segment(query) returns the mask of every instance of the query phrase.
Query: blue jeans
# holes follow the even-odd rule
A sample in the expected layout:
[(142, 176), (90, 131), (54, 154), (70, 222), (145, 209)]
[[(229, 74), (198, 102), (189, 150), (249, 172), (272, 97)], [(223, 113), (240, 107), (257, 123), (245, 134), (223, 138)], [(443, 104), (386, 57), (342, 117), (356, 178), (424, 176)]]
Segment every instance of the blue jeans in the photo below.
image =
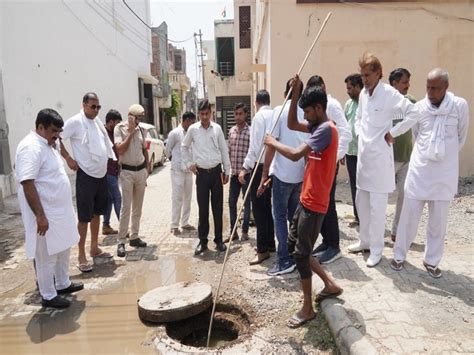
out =
[[(232, 231), (236, 222), (237, 216), (237, 204), (241, 190), (244, 197), (248, 186), (249, 175), (247, 175), (247, 183), (242, 186), (238, 180), (238, 175), (232, 175), (230, 179), (229, 198), (230, 227)], [(242, 233), (248, 233), (249, 228), (251, 201), (249, 195), (244, 205), (243, 219), (242, 228)]]
[(112, 209), (113, 204), (115, 212), (118, 220), (120, 218), (121, 200), (121, 193), (119, 188), (118, 177), (107, 173), (107, 179), (108, 197), (106, 209), (104, 215), (103, 221), (103, 225), (110, 225), (110, 220)]
[(286, 183), (273, 176), (272, 179), (272, 211), (274, 223), (274, 228), (278, 243), (277, 255), (279, 264), (282, 265), (290, 263), (293, 264), (294, 262), (288, 252), (287, 246), (288, 228), (288, 222), (291, 223), (294, 214), (298, 205), (300, 197), (302, 183)]

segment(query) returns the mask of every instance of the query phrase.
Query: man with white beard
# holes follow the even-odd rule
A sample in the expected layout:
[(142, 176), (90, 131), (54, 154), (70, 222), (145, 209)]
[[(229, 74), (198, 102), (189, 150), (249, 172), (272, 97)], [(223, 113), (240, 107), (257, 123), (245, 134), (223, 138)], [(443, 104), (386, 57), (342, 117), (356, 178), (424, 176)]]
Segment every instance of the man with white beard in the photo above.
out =
[[(409, 248), (416, 236), (419, 222), (425, 203), (428, 204), (429, 213), (426, 237), (426, 244), (423, 264), (431, 277), (438, 278), (443, 275), (438, 267), (443, 255), (449, 205), (457, 191), (459, 170), (459, 152), (465, 142), (468, 133), (469, 117), (468, 105), (465, 99), (456, 96), (452, 93), (447, 91), (449, 84), (448, 72), (436, 67), (428, 75), (426, 89), (427, 93), (426, 97), (415, 105), (420, 113), (420, 119), (412, 128), (415, 139), (415, 143), (411, 158), (405, 185), (405, 197), (394, 249), (394, 257), (390, 264), (393, 270), (401, 271)], [(402, 121), (386, 135), (387, 142), (393, 142), (393, 138), (401, 133)]]

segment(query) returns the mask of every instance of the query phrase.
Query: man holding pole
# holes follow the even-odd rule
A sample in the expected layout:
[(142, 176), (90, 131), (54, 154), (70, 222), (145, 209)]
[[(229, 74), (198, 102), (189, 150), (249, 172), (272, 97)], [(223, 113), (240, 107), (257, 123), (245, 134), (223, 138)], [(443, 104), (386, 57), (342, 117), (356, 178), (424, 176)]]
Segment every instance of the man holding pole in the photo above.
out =
[[(311, 136), (304, 142), (296, 148), (285, 145), (268, 134), (265, 139), (266, 144), (291, 161), (297, 161), (306, 156), (307, 162), (304, 171), (304, 177), (300, 200), (292, 220), (288, 237), (288, 250), (292, 255), (296, 263), (296, 267), (300, 275), (304, 299), (302, 308), (288, 320), (287, 327), (296, 328), (301, 326), (315, 317), (311, 296), (312, 292), (312, 272), (314, 272), (321, 278), (325, 285), (324, 289), (317, 295), (317, 302), (329, 297), (335, 297), (341, 294), (343, 290), (338, 286), (334, 282), (321, 266), (317, 259), (311, 256), (316, 239), (319, 234), (329, 204), (330, 196), (336, 169), (338, 145), (338, 132), (334, 124), (326, 115), (327, 95), (320, 87), (308, 87), (302, 95), (299, 104), (304, 111), (304, 117), (308, 122), (307, 124), (297, 121), (296, 114), (291, 115), (292, 119), (288, 121), (288, 126), (293, 130), (307, 133), (311, 132)], [(295, 113), (301, 82), (297, 75), (292, 82), (292, 98), (289, 110)]]

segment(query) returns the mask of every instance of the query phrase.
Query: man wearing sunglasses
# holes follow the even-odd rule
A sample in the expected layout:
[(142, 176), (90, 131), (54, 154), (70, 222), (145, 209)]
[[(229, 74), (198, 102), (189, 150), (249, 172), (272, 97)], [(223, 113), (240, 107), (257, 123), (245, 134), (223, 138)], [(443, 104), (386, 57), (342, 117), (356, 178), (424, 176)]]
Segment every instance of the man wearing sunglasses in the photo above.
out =
[(104, 214), (107, 204), (107, 182), (106, 175), (108, 158), (116, 159), (110, 140), (102, 122), (98, 117), (100, 107), (98, 95), (90, 91), (83, 96), (83, 106), (80, 112), (66, 121), (61, 136), (62, 141), (69, 138), (74, 158), (70, 156), (61, 141), (61, 154), (71, 169), (77, 172), (76, 181), (76, 198), (78, 218), (78, 231), (80, 236), (78, 262), (78, 267), (81, 272), (91, 272), (94, 266), (87, 260), (85, 250), (85, 243), (89, 222), (91, 235), (90, 256), (94, 258), (112, 258), (111, 254), (100, 249), (98, 245), (98, 235), (100, 224), (100, 215)]

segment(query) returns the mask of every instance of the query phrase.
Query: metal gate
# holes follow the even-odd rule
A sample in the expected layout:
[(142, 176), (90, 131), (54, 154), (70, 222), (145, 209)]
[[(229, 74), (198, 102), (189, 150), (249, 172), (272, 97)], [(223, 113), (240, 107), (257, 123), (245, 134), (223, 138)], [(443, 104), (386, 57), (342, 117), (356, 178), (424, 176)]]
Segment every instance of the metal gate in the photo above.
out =
[(231, 127), (235, 125), (234, 112), (234, 108), (237, 103), (244, 103), (248, 107), (249, 111), (249, 117), (248, 121), (250, 124), (251, 100), (251, 96), (221, 96), (216, 98), (216, 104), (217, 122), (222, 128), (227, 139), (228, 133)]

